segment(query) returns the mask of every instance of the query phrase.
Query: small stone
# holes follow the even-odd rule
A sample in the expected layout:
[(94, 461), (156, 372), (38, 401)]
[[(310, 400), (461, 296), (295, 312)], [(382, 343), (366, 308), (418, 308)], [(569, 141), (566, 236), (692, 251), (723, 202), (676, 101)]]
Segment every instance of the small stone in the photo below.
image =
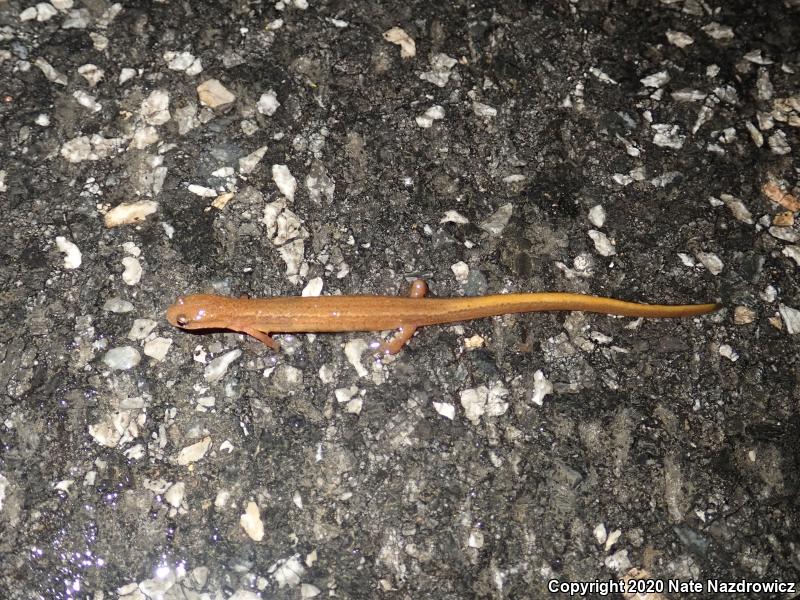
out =
[(737, 306), (734, 311), (734, 323), (737, 325), (751, 324), (756, 318), (756, 312), (752, 309), (748, 307), (744, 306)]
[(88, 63), (78, 67), (77, 71), (88, 83), (91, 88), (95, 87), (104, 76), (104, 70), (93, 64)]
[(798, 267), (800, 264), (800, 246), (791, 245), (785, 247), (782, 251), (783, 255), (794, 260)]
[(183, 466), (196, 462), (202, 459), (208, 451), (210, 449), (212, 441), (210, 436), (206, 436), (201, 440), (191, 445), (185, 447), (181, 449), (176, 458), (177, 464)]
[(134, 309), (134, 305), (130, 302), (116, 297), (112, 297), (105, 302), (103, 308), (104, 311), (116, 313), (126, 313), (131, 311)]
[(271, 89), (261, 95), (256, 105), (257, 113), (272, 117), (280, 106), (280, 102), (277, 100), (277, 96), (274, 90)]
[(161, 125), (169, 121), (171, 117), (168, 109), (170, 98), (168, 92), (164, 90), (154, 90), (142, 103), (140, 112), (146, 123), (153, 125)]
[(494, 118), (497, 114), (497, 109), (489, 105), (476, 101), (473, 104), (473, 111), (478, 117), (485, 118)]
[(263, 146), (239, 160), (239, 172), (243, 174), (250, 174), (262, 159), (267, 150), (267, 146)]
[(612, 256), (616, 254), (616, 250), (612, 242), (605, 233), (595, 230), (589, 230), (588, 233), (589, 237), (593, 240), (596, 251), (602, 256)]
[(216, 79), (209, 79), (197, 86), (197, 91), (199, 99), (202, 104), (211, 108), (216, 108), (230, 104), (235, 101), (236, 96), (228, 90)]
[(687, 46), (692, 44), (694, 41), (692, 37), (683, 32), (677, 31), (667, 30), (666, 35), (668, 42), (680, 48), (683, 48)]
[(135, 341), (145, 339), (157, 325), (156, 321), (149, 319), (136, 319), (133, 324), (127, 335), (128, 339)]
[(205, 380), (209, 382), (215, 382), (221, 380), (224, 376), (229, 366), (242, 354), (242, 350), (236, 349), (212, 360), (206, 367), (204, 373)]
[(133, 257), (126, 257), (121, 260), (124, 268), (122, 275), (122, 280), (128, 285), (135, 285), (139, 283), (143, 272), (140, 261)]
[(590, 209), (588, 216), (589, 220), (594, 226), (598, 228), (603, 227), (606, 219), (606, 212), (603, 206), (599, 205), (596, 205)]
[(131, 346), (123, 346), (114, 348), (105, 353), (102, 360), (108, 367), (114, 370), (128, 370), (138, 365), (141, 360), (140, 352)]
[(287, 198), (290, 202), (294, 200), (294, 196), (297, 186), (297, 181), (291, 173), (287, 165), (277, 164), (272, 166), (272, 177), (282, 195)]
[(714, 275), (719, 275), (722, 271), (724, 267), (724, 263), (716, 254), (704, 252), (697, 252), (696, 256), (707, 269), (710, 272)]
[(185, 496), (186, 486), (184, 482), (176, 482), (165, 492), (164, 497), (167, 502), (174, 508), (179, 508), (181, 505)]
[(722, 201), (726, 204), (733, 214), (735, 218), (739, 221), (752, 225), (754, 222), (752, 215), (742, 201), (729, 194), (721, 194), (720, 197)]
[(137, 71), (132, 68), (122, 68), (119, 75), (118, 82), (121, 85), (128, 81), (137, 75)]
[(656, 88), (656, 89), (661, 87), (670, 81), (671, 78), (667, 71), (661, 71), (654, 74), (644, 77), (640, 81), (645, 87)]
[(544, 398), (553, 392), (553, 384), (546, 378), (541, 370), (537, 370), (534, 374), (534, 379), (533, 392), (531, 396), (531, 401), (538, 406), (542, 406)]
[(433, 402), (434, 408), (438, 414), (450, 420), (453, 420), (455, 416), (455, 407), (452, 403), (447, 403)]
[(507, 225), (513, 213), (513, 205), (510, 203), (506, 203), (486, 219), (479, 224), (479, 227), (493, 237), (499, 237)]
[(249, 501), (246, 507), (245, 513), (240, 516), (240, 524), (250, 538), (255, 541), (261, 541), (264, 537), (264, 525), (261, 519), (260, 510), (259, 506), (255, 502)]
[(416, 117), (415, 119), (418, 126), (422, 128), (430, 128), (435, 120), (440, 120), (444, 118), (445, 114), (443, 107), (439, 105), (435, 105), (427, 109), (423, 114)]
[(111, 228), (127, 224), (138, 223), (144, 221), (147, 216), (156, 212), (158, 207), (157, 202), (146, 200), (128, 203), (123, 203), (108, 211), (104, 216), (104, 223), (107, 228)]
[(383, 37), (386, 41), (400, 46), (401, 54), (401, 58), (406, 59), (413, 58), (416, 54), (416, 50), (415, 41), (402, 29), (398, 27), (394, 27), (384, 32)]
[(800, 333), (800, 310), (795, 309), (784, 304), (779, 304), (779, 312), (786, 327), (787, 332), (792, 335)]
[(161, 337), (157, 337), (148, 341), (144, 345), (143, 353), (156, 361), (162, 361), (166, 356), (172, 343), (172, 339)]
[(77, 269), (82, 264), (82, 254), (77, 245), (62, 236), (58, 236), (55, 241), (58, 248), (64, 255), (63, 264), (64, 268), (70, 270)]

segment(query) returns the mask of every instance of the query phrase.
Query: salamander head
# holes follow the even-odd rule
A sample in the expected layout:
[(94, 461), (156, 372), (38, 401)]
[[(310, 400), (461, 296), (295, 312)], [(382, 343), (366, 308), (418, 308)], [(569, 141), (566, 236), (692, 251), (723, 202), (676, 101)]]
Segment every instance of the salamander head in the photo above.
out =
[(231, 299), (213, 295), (203, 294), (178, 297), (174, 304), (168, 307), (166, 314), (167, 319), (171, 325), (188, 330), (199, 329), (224, 328), (229, 321), (231, 313), (228, 304)]

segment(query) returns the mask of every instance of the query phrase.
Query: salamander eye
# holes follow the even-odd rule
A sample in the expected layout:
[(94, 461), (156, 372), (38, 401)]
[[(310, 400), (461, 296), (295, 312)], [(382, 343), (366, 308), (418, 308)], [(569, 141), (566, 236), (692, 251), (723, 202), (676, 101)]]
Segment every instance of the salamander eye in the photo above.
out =
[(176, 322), (179, 326), (183, 326), (182, 327), (187, 325), (189, 321), (187, 317), (184, 315), (178, 315), (176, 318)]

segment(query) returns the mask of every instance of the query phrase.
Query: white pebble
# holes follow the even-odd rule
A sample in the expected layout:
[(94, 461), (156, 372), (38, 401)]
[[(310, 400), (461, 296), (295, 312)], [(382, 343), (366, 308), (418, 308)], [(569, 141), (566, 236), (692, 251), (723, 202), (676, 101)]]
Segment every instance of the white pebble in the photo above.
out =
[(352, 414), (360, 414), (363, 406), (363, 398), (359, 396), (348, 401), (345, 407), (345, 412)]
[(104, 354), (102, 361), (110, 368), (116, 370), (128, 370), (139, 364), (141, 356), (137, 349), (131, 346), (124, 346), (113, 348)]
[(165, 357), (172, 343), (172, 339), (161, 337), (157, 337), (144, 343), (144, 354), (157, 361), (162, 361)]
[(773, 237), (792, 243), (800, 241), (800, 235), (793, 228), (789, 227), (771, 226), (768, 230)]
[(653, 139), (653, 143), (658, 146), (676, 149), (681, 149), (685, 142), (687, 136), (680, 134), (680, 129), (678, 125), (655, 123), (650, 126), (655, 132)]
[(199, 99), (202, 104), (211, 108), (216, 108), (230, 104), (235, 101), (236, 96), (228, 90), (216, 79), (210, 79), (197, 86), (197, 91)]
[(163, 58), (167, 63), (167, 67), (172, 70), (179, 71), (184, 71), (192, 65), (196, 59), (192, 53), (186, 51), (178, 53), (168, 51), (163, 54)]
[(267, 146), (262, 146), (250, 154), (244, 157), (239, 159), (239, 172), (243, 174), (250, 174), (262, 159), (267, 150)]
[(639, 80), (646, 87), (655, 88), (659, 88), (669, 82), (671, 78), (667, 71), (661, 71), (654, 74), (645, 77)]
[(176, 457), (176, 461), (178, 465), (184, 466), (202, 459), (210, 448), (212, 441), (210, 435), (197, 442), (189, 446), (182, 448)]
[(48, 61), (41, 57), (40, 57), (35, 60), (34, 65), (39, 68), (45, 77), (49, 80), (60, 85), (66, 86), (68, 82), (67, 77), (62, 73), (55, 69)]
[(594, 205), (590, 210), (588, 214), (589, 221), (597, 228), (603, 227), (606, 219), (606, 213), (604, 207), (601, 205)]
[(214, 359), (206, 367), (204, 373), (204, 379), (209, 382), (216, 382), (223, 378), (229, 366), (242, 354), (242, 350), (236, 349)]
[(713, 275), (717, 275), (721, 273), (724, 267), (724, 263), (716, 254), (704, 252), (697, 252), (696, 257)]
[(249, 501), (246, 507), (245, 513), (240, 516), (240, 525), (251, 539), (255, 541), (261, 541), (264, 537), (264, 525), (260, 513), (260, 509), (255, 502)]
[(792, 335), (800, 333), (800, 310), (795, 309), (783, 304), (779, 304), (779, 310), (780, 314), (786, 326), (787, 332)]
[(533, 402), (539, 406), (543, 406), (543, 401), (546, 396), (552, 393), (553, 389), (552, 383), (546, 378), (541, 370), (537, 370), (534, 374), (534, 378), (533, 393), (531, 397), (532, 402)]
[(284, 560), (280, 560), (268, 570), (273, 573), (273, 576), (280, 589), (286, 586), (295, 587), (300, 584), (301, 578), (306, 571), (303, 565), (299, 560), (297, 555)]
[(457, 211), (453, 210), (449, 210), (444, 213), (442, 218), (440, 219), (440, 223), (446, 223), (450, 222), (458, 224), (465, 224), (470, 223), (468, 219)]
[(603, 545), (607, 538), (607, 531), (605, 526), (602, 522), (593, 529), (594, 536), (598, 544)]
[(277, 164), (272, 166), (272, 177), (282, 195), (286, 197), (290, 202), (293, 201), (295, 192), (297, 187), (297, 182), (295, 178), (291, 173), (287, 165)]
[(337, 403), (343, 403), (348, 402), (354, 397), (358, 394), (358, 388), (354, 385), (347, 388), (339, 388), (334, 391), (334, 395)]
[(721, 199), (727, 206), (738, 221), (748, 224), (755, 224), (751, 213), (742, 201), (727, 193), (720, 194)]
[(274, 90), (271, 89), (262, 94), (257, 102), (256, 107), (258, 113), (269, 116), (273, 116), (280, 106), (280, 102), (277, 100), (277, 96)]
[(484, 536), (482, 532), (478, 530), (473, 530), (468, 537), (467, 544), (468, 547), (478, 549), (483, 547), (484, 543)]
[(791, 245), (786, 247), (782, 251), (783, 255), (794, 260), (798, 267), (800, 264), (800, 246)]
[(155, 320), (141, 318), (143, 319), (136, 319), (133, 324), (127, 335), (128, 339), (135, 341), (145, 339), (158, 324)]
[(312, 584), (302, 583), (300, 587), (300, 595), (302, 600), (305, 600), (316, 597), (322, 593), (320, 589)]
[(124, 267), (122, 275), (122, 280), (128, 285), (135, 285), (139, 283), (143, 272), (139, 260), (133, 257), (126, 257), (121, 260)]
[(345, 355), (348, 361), (358, 373), (359, 377), (366, 377), (369, 373), (361, 363), (361, 356), (368, 348), (368, 344), (363, 339), (357, 338), (358, 339), (349, 340), (345, 345)]
[(469, 275), (469, 267), (464, 261), (460, 261), (451, 265), (451, 269), (454, 274), (457, 281), (464, 284), (467, 280)]
[(733, 362), (737, 361), (739, 357), (738, 353), (728, 344), (722, 344), (719, 348), (719, 354)]
[(435, 120), (440, 120), (444, 118), (445, 112), (442, 106), (438, 105), (434, 105), (429, 108), (423, 114), (416, 117), (416, 122), (419, 127), (424, 128), (430, 128)]
[(174, 508), (179, 508), (181, 505), (185, 496), (186, 487), (184, 482), (176, 482), (165, 492), (164, 497), (167, 502)]
[(36, 10), (37, 14), (36, 18), (38, 22), (43, 22), (47, 21), (58, 14), (58, 12), (50, 3), (41, 2), (36, 5)]
[(300, 294), (304, 297), (315, 297), (320, 296), (323, 288), (323, 281), (321, 277), (315, 277), (309, 281)]
[(104, 223), (107, 228), (116, 227), (122, 225), (141, 222), (149, 215), (155, 213), (158, 207), (156, 202), (148, 200), (144, 200), (130, 203), (123, 203), (113, 208), (106, 213), (104, 217)]
[(394, 27), (383, 33), (383, 38), (388, 42), (400, 46), (401, 58), (405, 59), (412, 58), (416, 55), (416, 48), (415, 41), (402, 28)]
[(473, 102), (473, 111), (478, 117), (487, 118), (494, 118), (497, 114), (497, 110), (491, 106), (477, 101)]
[(480, 228), (489, 234), (494, 237), (499, 237), (500, 235), (507, 225), (513, 213), (513, 205), (510, 203), (506, 203), (486, 219), (479, 224)]
[(104, 70), (93, 64), (89, 63), (80, 66), (77, 70), (80, 75), (89, 83), (90, 87), (95, 87), (104, 76)]
[(588, 233), (589, 237), (593, 240), (596, 251), (602, 256), (612, 256), (616, 254), (613, 242), (606, 235), (606, 234), (596, 230), (589, 230)]
[(450, 420), (453, 420), (455, 416), (455, 407), (452, 403), (447, 403), (433, 402), (433, 406), (437, 413), (442, 416)]
[(614, 544), (618, 541), (621, 536), (621, 530), (617, 529), (609, 534), (606, 541), (605, 540), (604, 549), (607, 553)]
[(64, 268), (69, 270), (76, 269), (82, 264), (82, 254), (78, 246), (61, 235), (56, 238), (56, 244), (59, 250), (65, 255), (63, 261)]
[(122, 68), (119, 75), (118, 82), (120, 85), (126, 82), (136, 76), (137, 72), (134, 68)]
[(694, 42), (693, 38), (684, 32), (678, 31), (667, 30), (666, 35), (668, 41), (679, 48), (683, 48), (690, 45)]
[(154, 125), (161, 125), (169, 121), (171, 117), (169, 110), (169, 105), (170, 97), (167, 91), (163, 90), (154, 90), (142, 103), (140, 113), (147, 124)]
[(103, 310), (108, 312), (119, 313), (126, 313), (131, 311), (134, 309), (134, 305), (130, 302), (116, 297), (114, 297), (109, 299), (104, 303)]
[(96, 101), (95, 97), (82, 90), (77, 90), (72, 94), (78, 104), (92, 112), (99, 112), (103, 107)]
[(37, 15), (37, 10), (35, 6), (26, 9), (22, 11), (19, 15), (20, 20), (24, 22), (36, 19)]
[(190, 184), (187, 188), (189, 192), (201, 197), (211, 198), (215, 198), (218, 194), (216, 190), (206, 187), (194, 184)]

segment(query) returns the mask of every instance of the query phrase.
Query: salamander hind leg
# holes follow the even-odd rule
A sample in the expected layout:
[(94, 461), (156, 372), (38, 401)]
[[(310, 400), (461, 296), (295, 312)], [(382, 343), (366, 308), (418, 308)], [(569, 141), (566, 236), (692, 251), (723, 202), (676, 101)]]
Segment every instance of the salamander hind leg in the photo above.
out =
[(280, 350), (280, 344), (275, 340), (267, 333), (251, 328), (242, 328), (241, 332), (251, 336), (257, 339), (266, 345), (274, 351), (277, 352)]
[(397, 333), (389, 340), (380, 344), (378, 348), (378, 354), (394, 354), (398, 353), (413, 335), (417, 328), (416, 326), (406, 325), (400, 327)]

